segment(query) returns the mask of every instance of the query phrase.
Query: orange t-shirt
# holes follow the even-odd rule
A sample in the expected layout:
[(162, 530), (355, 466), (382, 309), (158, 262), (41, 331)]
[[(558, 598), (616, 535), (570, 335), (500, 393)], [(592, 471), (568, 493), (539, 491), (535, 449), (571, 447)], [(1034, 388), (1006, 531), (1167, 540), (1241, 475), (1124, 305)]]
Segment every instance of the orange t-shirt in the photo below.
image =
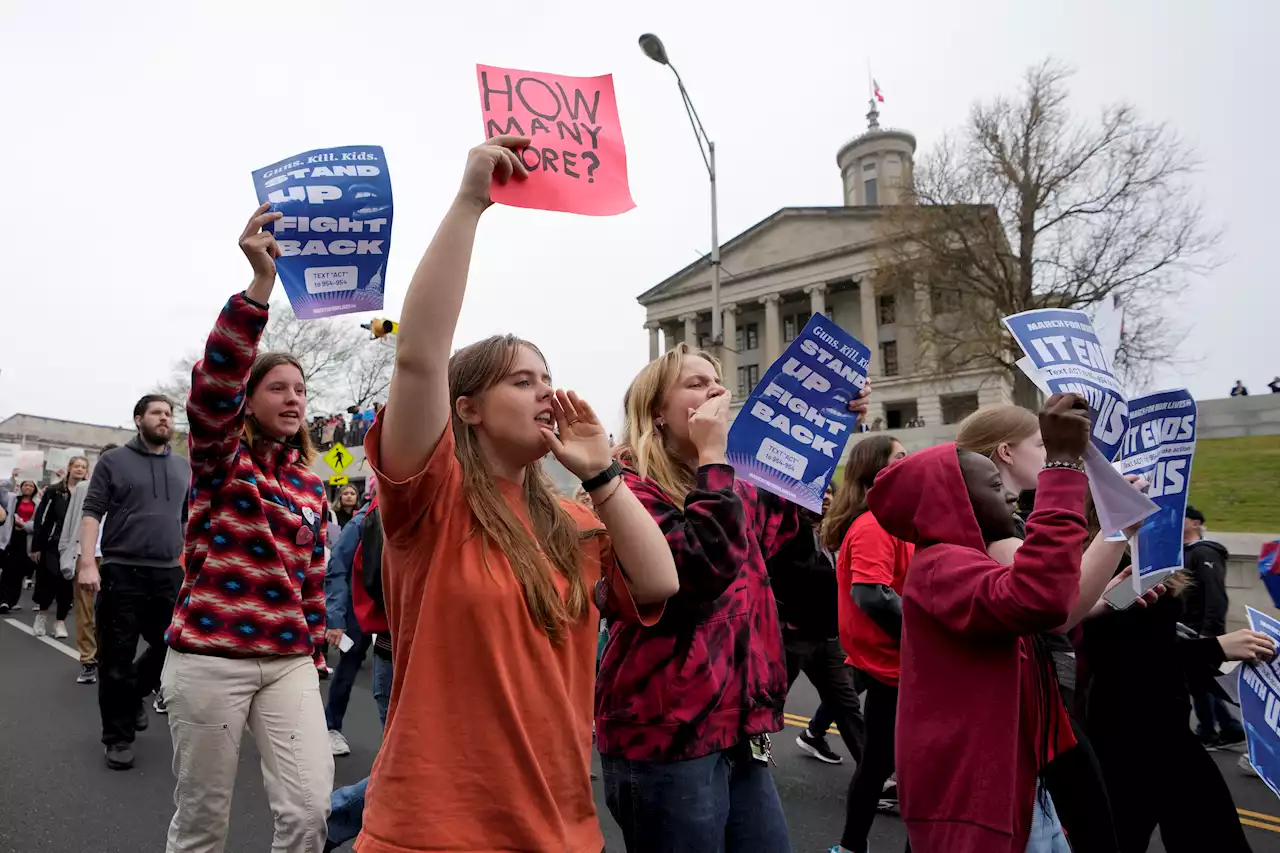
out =
[[(379, 442), (382, 420), (378, 418), (365, 439), (366, 454), (375, 471), (384, 531), (384, 591), (393, 646), (394, 678), (383, 743), (372, 771), (360, 835), (355, 846), (359, 853), (407, 853), (411, 851), (452, 851), (456, 853), (598, 853), (604, 847), (589, 777), (598, 622), (593, 585), (602, 576), (622, 613), (638, 618), (608, 538), (603, 532), (583, 542), (582, 572), (592, 601), (589, 612), (556, 647), (529, 616), (522, 591), (504, 554), (473, 532), (473, 516), (462, 494), (463, 473), (448, 426), (424, 470), (405, 482), (394, 482), (380, 472)], [(598, 519), (586, 508), (566, 500), (562, 502), (582, 530), (603, 529)], [(511, 508), (528, 523), (521, 490), (516, 483), (497, 481)], [(558, 573), (552, 573), (562, 591), (567, 585)]]

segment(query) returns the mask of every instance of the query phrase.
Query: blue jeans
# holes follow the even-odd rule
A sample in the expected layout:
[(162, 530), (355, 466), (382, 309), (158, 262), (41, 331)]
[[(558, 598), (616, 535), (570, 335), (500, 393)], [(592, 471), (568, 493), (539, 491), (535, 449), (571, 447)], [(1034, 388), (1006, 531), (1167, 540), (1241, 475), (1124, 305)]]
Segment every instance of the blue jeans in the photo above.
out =
[[(362, 817), (369, 777), (354, 784), (337, 789), (331, 794), (331, 811), (328, 823), (328, 840), (325, 850), (332, 850), (357, 837), (362, 827)], [(392, 684), (393, 668), (391, 662), (381, 657), (375, 652), (373, 656), (372, 691), (377, 704), (381, 721), (384, 728)]]
[(1070, 853), (1070, 849), (1051, 797), (1044, 789), (1038, 786), (1034, 806), (1031, 831), (1025, 853)]
[(1198, 721), (1197, 733), (1203, 741), (1218, 733), (1240, 735), (1243, 731), (1242, 725), (1232, 713), (1227, 702), (1210, 690), (1192, 696), (1195, 713)]
[(769, 767), (752, 758), (746, 742), (730, 749), (696, 759), (673, 762), (636, 761), (608, 756), (601, 757), (607, 805), (622, 831), (628, 853), (790, 853), (791, 848), (786, 821)]
[(334, 668), (325, 708), (326, 722), (330, 730), (341, 731), (350, 697), (357, 674), (373, 641), (373, 634), (363, 634), (351, 619), (352, 626), (347, 633), (355, 645), (349, 651), (340, 654), (339, 662)]

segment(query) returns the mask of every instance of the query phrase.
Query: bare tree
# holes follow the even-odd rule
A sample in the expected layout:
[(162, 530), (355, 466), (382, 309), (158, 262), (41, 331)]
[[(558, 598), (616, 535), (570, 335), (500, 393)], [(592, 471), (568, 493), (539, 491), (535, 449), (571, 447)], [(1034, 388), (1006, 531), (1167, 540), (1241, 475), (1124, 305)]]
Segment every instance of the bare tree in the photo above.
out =
[[(300, 361), (308, 392), (308, 408), (312, 413), (345, 411), (351, 405), (364, 407), (384, 394), (389, 386), (395, 355), (394, 344), (385, 339), (373, 340), (352, 321), (344, 321), (338, 318), (301, 321), (285, 305), (273, 306), (270, 319), (259, 346), (259, 352), (277, 351), (290, 353)], [(156, 393), (163, 393), (173, 401), (176, 419), (185, 428), (185, 403), (190, 391), (191, 371), (201, 354), (192, 352), (175, 362), (170, 377), (156, 385)]]
[(1017, 398), (1025, 401), (1030, 387), (1013, 364), (1022, 353), (998, 321), (1001, 317), (1035, 308), (1056, 307), (1086, 310), (1110, 300), (1125, 310), (1125, 329), (1114, 366), (1132, 383), (1157, 363), (1171, 359), (1179, 337), (1166, 309), (1185, 287), (1189, 276), (1211, 268), (1218, 232), (1207, 227), (1190, 182), (1198, 163), (1176, 133), (1165, 125), (1144, 123), (1131, 105), (1104, 107), (1096, 121), (1076, 120), (1068, 110), (1067, 69), (1049, 60), (1027, 71), (1019, 95), (974, 105), (967, 125), (947, 136), (917, 165), (904, 204), (886, 210), (885, 225), (894, 235), (881, 288), (926, 282), (932, 290), (931, 307), (919, 324), (918, 337), (943, 369), (1002, 367), (1013, 373)]

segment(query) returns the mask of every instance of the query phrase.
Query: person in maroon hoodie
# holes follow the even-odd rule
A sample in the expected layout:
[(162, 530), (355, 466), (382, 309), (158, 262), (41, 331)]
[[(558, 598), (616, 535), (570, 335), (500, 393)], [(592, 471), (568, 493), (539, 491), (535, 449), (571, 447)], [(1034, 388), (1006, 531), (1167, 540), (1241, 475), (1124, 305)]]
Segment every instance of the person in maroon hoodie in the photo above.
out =
[(1053, 395), (1039, 416), (1048, 462), (1039, 476), (1036, 504), (1026, 526), (1026, 538), (1009, 567), (988, 556), (985, 544), (1013, 536), (1015, 495), (1005, 489), (996, 466), (987, 458), (946, 444), (916, 453), (881, 473), (867, 496), (872, 513), (889, 534), (917, 545), (903, 591), (903, 634), (896, 748), (901, 811), (914, 853), (1064, 853), (1069, 849), (1048, 795), (1037, 778), (1050, 759), (1074, 743), (1064, 707), (1053, 685), (1052, 661), (1032, 642), (1032, 635), (1062, 625), (1079, 593), (1080, 565), (1085, 526), (1083, 511), (1087, 482), (1081, 461), (1089, 440), (1090, 426), (1086, 402), (1076, 394)]

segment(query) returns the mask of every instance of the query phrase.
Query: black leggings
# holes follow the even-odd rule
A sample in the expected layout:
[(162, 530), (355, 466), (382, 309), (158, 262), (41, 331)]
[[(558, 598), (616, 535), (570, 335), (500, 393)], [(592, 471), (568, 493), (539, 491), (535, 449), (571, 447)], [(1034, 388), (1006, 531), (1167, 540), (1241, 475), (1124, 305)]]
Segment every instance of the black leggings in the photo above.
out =
[(866, 745), (850, 784), (847, 799), (846, 821), (840, 845), (856, 853), (866, 853), (868, 835), (876, 814), (884, 783), (895, 770), (895, 741), (898, 688), (879, 681), (867, 674), (864, 712), (866, 724)]
[(1163, 845), (1167, 853), (1250, 853), (1231, 793), (1217, 766), (1190, 729), (1184, 717), (1180, 727), (1175, 724), (1143, 734), (1146, 747), (1136, 747), (1128, 722), (1105, 735), (1095, 730), (1093, 742), (1110, 795), (1121, 853), (1145, 853), (1156, 826), (1160, 828)]
[(1110, 801), (1102, 770), (1092, 745), (1084, 730), (1072, 715), (1070, 723), (1078, 745), (1058, 755), (1042, 772), (1042, 781), (1052, 798), (1056, 812), (1069, 838), (1074, 853), (1116, 853), (1119, 849)]
[(32, 600), (40, 611), (46, 610), (56, 601), (57, 605), (55, 618), (60, 621), (65, 620), (70, 612), (74, 597), (73, 581), (64, 577), (61, 571), (59, 558), (56, 547), (50, 552), (42, 552), (40, 563), (36, 573), (36, 582)]

